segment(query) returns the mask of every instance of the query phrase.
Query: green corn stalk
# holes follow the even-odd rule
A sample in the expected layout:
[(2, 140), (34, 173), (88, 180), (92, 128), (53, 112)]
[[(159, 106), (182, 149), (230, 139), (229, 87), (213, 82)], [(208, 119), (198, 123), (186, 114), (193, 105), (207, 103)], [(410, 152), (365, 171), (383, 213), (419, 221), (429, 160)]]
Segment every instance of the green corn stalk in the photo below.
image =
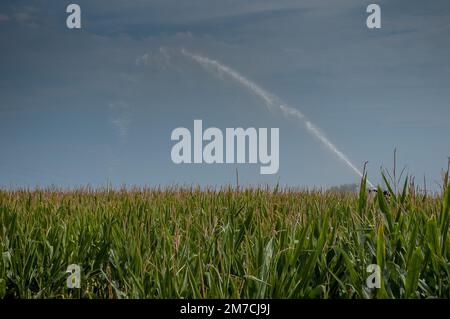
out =
[(405, 297), (408, 298), (414, 297), (418, 297), (417, 290), (419, 281), (420, 271), (422, 265), (423, 257), (420, 247), (418, 247), (414, 252), (408, 266), (407, 274), (405, 284)]

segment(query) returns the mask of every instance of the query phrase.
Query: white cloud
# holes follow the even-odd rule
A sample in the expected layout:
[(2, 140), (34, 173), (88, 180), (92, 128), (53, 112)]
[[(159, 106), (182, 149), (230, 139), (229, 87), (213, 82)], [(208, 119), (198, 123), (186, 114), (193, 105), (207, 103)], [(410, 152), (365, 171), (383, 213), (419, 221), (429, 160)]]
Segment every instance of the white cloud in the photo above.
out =
[(169, 54), (165, 48), (160, 47), (158, 51), (146, 53), (136, 59), (136, 65), (139, 66), (149, 66), (158, 69), (166, 69), (170, 67), (171, 65), (171, 58)]

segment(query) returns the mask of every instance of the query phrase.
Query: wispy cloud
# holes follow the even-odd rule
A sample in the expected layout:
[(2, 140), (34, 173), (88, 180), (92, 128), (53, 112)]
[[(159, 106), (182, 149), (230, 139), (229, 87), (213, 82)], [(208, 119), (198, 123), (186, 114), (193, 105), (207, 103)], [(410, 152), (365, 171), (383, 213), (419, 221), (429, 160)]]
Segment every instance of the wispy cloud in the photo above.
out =
[(34, 28), (40, 27), (39, 26), (39, 25), (37, 17), (37, 9), (31, 6), (27, 6), (22, 8), (12, 15), (14, 19), (19, 25), (27, 27)]
[(129, 113), (129, 108), (130, 108), (129, 104), (121, 101), (119, 102), (109, 104), (109, 108), (111, 109), (112, 115), (109, 122), (113, 125), (117, 132), (117, 133), (122, 141), (127, 138), (131, 121)]
[[(177, 46), (172, 47), (160, 47), (152, 51), (146, 53), (136, 58), (135, 62), (136, 66), (140, 67), (144, 67), (149, 69), (155, 72), (166, 71), (170, 70), (178, 72), (183, 72), (186, 66), (189, 62), (181, 53), (181, 48), (177, 48)], [(177, 36), (181, 37), (194, 37), (189, 33)]]
[(148, 66), (157, 69), (166, 69), (170, 67), (171, 65), (171, 57), (165, 48), (161, 47), (157, 50), (159, 51), (146, 53), (141, 56), (137, 58), (135, 62), (137, 66)]
[(110, 122), (118, 129), (119, 136), (124, 138), (125, 137), (128, 135), (128, 128), (130, 123), (130, 119), (127, 117), (119, 117), (114, 119)]

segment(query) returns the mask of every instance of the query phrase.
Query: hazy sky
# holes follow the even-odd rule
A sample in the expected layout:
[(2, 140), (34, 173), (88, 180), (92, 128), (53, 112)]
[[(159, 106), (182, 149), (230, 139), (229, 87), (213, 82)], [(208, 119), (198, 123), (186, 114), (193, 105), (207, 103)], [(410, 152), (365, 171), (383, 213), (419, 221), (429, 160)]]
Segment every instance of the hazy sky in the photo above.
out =
[[(369, 160), (369, 178), (378, 183), (380, 166), (392, 169), (393, 149), (397, 148), (397, 164), (422, 181), (425, 174), (430, 187), (435, 187), (450, 153), (450, 2), (446, 0), (359, 1), (211, 0), (189, 1), (129, 1), (107, 0), (40, 1), (2, 0), (0, 4), (0, 185), (4, 187), (46, 185), (72, 186), (87, 185), (163, 185), (184, 184), (221, 185), (235, 183), (235, 168), (239, 170), (240, 182), (247, 185), (272, 184), (295, 186), (326, 186), (357, 182), (359, 177), (305, 131), (303, 125), (276, 112), (269, 112), (262, 101), (227, 78), (215, 76), (179, 54), (181, 47), (219, 61), (233, 68), (303, 113), (313, 122), (359, 167)], [(280, 127), (280, 169), (277, 175), (259, 175), (259, 164), (195, 165), (174, 165), (170, 159), (172, 130), (182, 126), (192, 130), (194, 119), (202, 119), (204, 127), (256, 127)], [(366, 26), (366, 6), (373, 2), (380, 4), (382, 11), (382, 29), (370, 31)], [(80, 4), (82, 12), (82, 30), (66, 29), (66, 6), (71, 3)]]

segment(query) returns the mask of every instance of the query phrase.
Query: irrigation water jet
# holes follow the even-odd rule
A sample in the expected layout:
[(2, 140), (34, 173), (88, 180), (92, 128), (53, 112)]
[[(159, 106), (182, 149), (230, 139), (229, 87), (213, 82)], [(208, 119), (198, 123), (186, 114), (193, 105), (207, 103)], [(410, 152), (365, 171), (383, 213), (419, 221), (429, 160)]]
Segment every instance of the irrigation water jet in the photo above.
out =
[[(231, 68), (219, 62), (200, 55), (189, 52), (182, 48), (181, 53), (208, 70), (219, 74), (220, 75), (225, 74), (244, 88), (248, 90), (263, 100), (268, 108), (271, 110), (275, 109), (281, 111), (286, 116), (291, 116), (296, 118), (302, 122), (305, 126), (307, 131), (316, 138), (330, 151), (334, 154), (359, 176), (362, 178), (363, 176), (362, 172), (350, 161), (348, 157), (335, 146), (325, 135), (320, 129), (306, 118), (305, 115), (298, 110), (281, 102), (281, 99), (268, 92), (258, 85)], [(367, 183), (373, 188), (373, 184), (367, 179)]]

